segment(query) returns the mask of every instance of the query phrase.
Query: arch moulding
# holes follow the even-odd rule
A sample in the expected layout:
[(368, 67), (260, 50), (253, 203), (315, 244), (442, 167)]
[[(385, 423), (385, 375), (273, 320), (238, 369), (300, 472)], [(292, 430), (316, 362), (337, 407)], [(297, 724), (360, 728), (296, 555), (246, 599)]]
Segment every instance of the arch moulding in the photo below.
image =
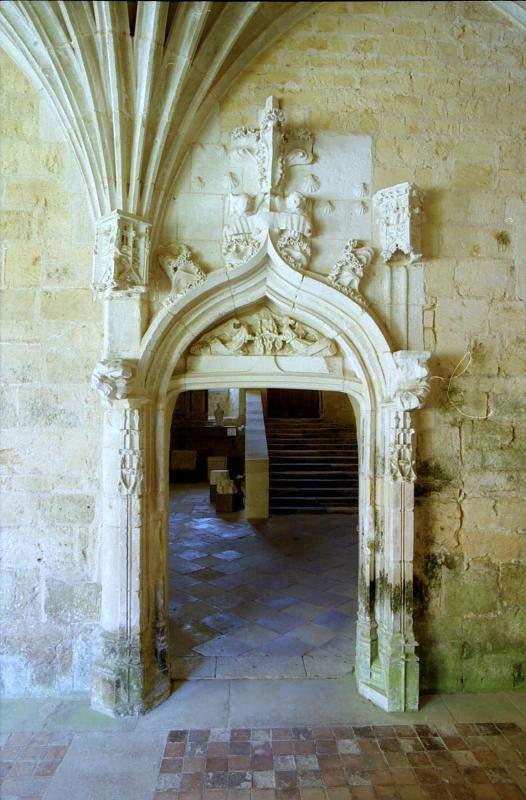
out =
[[(360, 450), (359, 532), (360, 536), (359, 600), (357, 627), (356, 675), (359, 692), (387, 710), (410, 710), (418, 707), (418, 662), (412, 615), (413, 533), (413, 450), (411, 412), (420, 407), (427, 392), (427, 352), (393, 351), (380, 327), (364, 305), (336, 288), (326, 277), (292, 267), (277, 251), (270, 230), (260, 242), (258, 251), (237, 266), (214, 271), (187, 291), (167, 300), (143, 336), (138, 359), (112, 345), (94, 370), (93, 383), (104, 399), (103, 484), (101, 650), (94, 666), (92, 706), (112, 715), (138, 714), (170, 695), (170, 659), (167, 632), (168, 451), (171, 416), (179, 392), (190, 389), (219, 386), (317, 388), (347, 393), (356, 413)], [(106, 324), (122, 330), (133, 296), (106, 298)], [(253, 337), (248, 347), (234, 334), (245, 328), (247, 316), (254, 325), (268, 324), (275, 339)]]

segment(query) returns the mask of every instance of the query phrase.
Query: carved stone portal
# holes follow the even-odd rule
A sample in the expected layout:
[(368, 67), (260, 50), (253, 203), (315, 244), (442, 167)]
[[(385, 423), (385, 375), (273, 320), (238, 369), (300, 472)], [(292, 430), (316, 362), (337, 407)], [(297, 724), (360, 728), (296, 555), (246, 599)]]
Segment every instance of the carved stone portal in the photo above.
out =
[(338, 351), (334, 342), (321, 335), (310, 327), (288, 316), (273, 313), (266, 306), (257, 311), (234, 319), (229, 319), (198, 340), (190, 349), (191, 355), (271, 355), (290, 356), (294, 355), (315, 356), (332, 356)]

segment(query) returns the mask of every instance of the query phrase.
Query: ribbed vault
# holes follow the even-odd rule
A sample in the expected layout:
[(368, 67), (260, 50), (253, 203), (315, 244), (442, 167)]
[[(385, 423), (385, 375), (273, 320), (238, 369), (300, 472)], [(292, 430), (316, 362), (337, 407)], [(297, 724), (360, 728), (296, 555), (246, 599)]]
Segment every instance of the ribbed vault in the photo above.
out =
[(0, 4), (0, 43), (32, 79), (45, 90), (70, 139), (83, 174), (95, 219), (118, 208), (152, 221), (160, 218), (167, 196), (196, 129), (243, 68), (269, 44), (319, 4), (311, 2), (184, 2), (84, 0), (54, 2), (25, 0), (7, 0)]

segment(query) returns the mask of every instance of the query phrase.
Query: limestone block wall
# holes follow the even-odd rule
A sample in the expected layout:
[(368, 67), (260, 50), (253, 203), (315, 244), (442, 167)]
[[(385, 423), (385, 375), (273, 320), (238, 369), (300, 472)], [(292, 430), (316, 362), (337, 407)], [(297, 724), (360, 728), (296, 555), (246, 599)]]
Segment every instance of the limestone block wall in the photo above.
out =
[(89, 687), (94, 628), (99, 615), (99, 589), (96, 579), (98, 513), (97, 505), (100, 440), (100, 404), (88, 381), (101, 347), (102, 325), (100, 304), (93, 302), (90, 285), (93, 226), (85, 200), (84, 187), (70, 148), (47, 105), (14, 64), (3, 55), (0, 59), (2, 188), (1, 235), (1, 392), (0, 427), (2, 562), (0, 575), (2, 694), (43, 693), (83, 689)]
[[(373, 135), (373, 191), (410, 179), (426, 193), (424, 237), (425, 307), (423, 313), (425, 348), (431, 350), (432, 395), (418, 415), (416, 539), (416, 635), (420, 645), (422, 690), (482, 690), (522, 688), (526, 685), (526, 425), (525, 386), (526, 348), (524, 299), (526, 244), (526, 149), (524, 135), (526, 80), (524, 35), (488, 4), (463, 2), (328, 3), (300, 24), (252, 66), (221, 106), (221, 131), (257, 121), (257, 111), (272, 88), (288, 115), (302, 120), (312, 129)], [(472, 350), (473, 362), (447, 393), (448, 379), (469, 346)], [(498, 231), (509, 234), (509, 246), (498, 245)]]

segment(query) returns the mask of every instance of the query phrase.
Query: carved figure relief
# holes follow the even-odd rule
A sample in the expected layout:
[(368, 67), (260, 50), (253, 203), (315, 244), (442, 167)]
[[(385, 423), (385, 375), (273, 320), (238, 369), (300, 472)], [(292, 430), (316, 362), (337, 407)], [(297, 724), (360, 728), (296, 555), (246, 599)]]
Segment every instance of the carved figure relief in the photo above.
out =
[(272, 312), (266, 306), (255, 312), (228, 320), (201, 338), (190, 349), (191, 355), (273, 355), (288, 356), (292, 355), (323, 356), (335, 355), (337, 349), (335, 343), (320, 334), (308, 326), (290, 317)]
[(91, 386), (96, 391), (105, 399), (110, 400), (119, 400), (127, 398), (132, 390), (137, 371), (137, 362), (134, 360), (122, 359), (101, 360), (95, 367), (91, 379)]
[(360, 281), (364, 275), (364, 271), (371, 261), (373, 254), (372, 248), (363, 246), (359, 246), (357, 240), (350, 240), (344, 248), (344, 255), (342, 259), (337, 262), (331, 271), (328, 276), (330, 283), (343, 293), (360, 303), (365, 305), (365, 301), (360, 293), (359, 288)]
[(412, 263), (421, 259), (421, 225), (423, 220), (422, 193), (414, 184), (406, 182), (387, 188), (376, 193), (374, 199), (377, 223), (382, 249), (382, 255), (385, 261), (389, 262), (397, 252), (407, 255)]
[(171, 291), (164, 305), (169, 305), (175, 302), (189, 291), (202, 284), (206, 279), (206, 275), (194, 261), (189, 247), (182, 245), (177, 256), (170, 252), (160, 254), (158, 258), (160, 264), (170, 280), (171, 284)]
[[(239, 157), (248, 156), (255, 160), (258, 176), (258, 195), (250, 195), (246, 193), (230, 194), (227, 205), (226, 222), (223, 232), (223, 253), (227, 267), (235, 267), (245, 262), (263, 247), (267, 236), (276, 236), (278, 253), (293, 267), (299, 269), (307, 266), (310, 256), (310, 245), (308, 241), (312, 234), (312, 228), (307, 199), (301, 192), (293, 192), (286, 197), (283, 188), (286, 169), (297, 165), (308, 164), (313, 161), (312, 134), (302, 129), (294, 131), (285, 127), (285, 117), (276, 100), (270, 96), (260, 116), (259, 128), (238, 127), (231, 134), (233, 153)], [(319, 179), (312, 174), (304, 179), (304, 190), (312, 194), (320, 188)]]
[(143, 220), (130, 214), (116, 211), (98, 221), (95, 244), (93, 266), (93, 287), (95, 292), (99, 294), (118, 291), (146, 292), (148, 280), (148, 263), (151, 226)]
[(390, 473), (393, 480), (410, 482), (415, 480), (416, 476), (414, 470), (413, 447), (412, 439), (414, 432), (410, 424), (410, 414), (407, 412), (396, 412), (394, 420), (394, 428), (392, 432), (393, 440), (391, 446), (390, 459), (389, 463)]

